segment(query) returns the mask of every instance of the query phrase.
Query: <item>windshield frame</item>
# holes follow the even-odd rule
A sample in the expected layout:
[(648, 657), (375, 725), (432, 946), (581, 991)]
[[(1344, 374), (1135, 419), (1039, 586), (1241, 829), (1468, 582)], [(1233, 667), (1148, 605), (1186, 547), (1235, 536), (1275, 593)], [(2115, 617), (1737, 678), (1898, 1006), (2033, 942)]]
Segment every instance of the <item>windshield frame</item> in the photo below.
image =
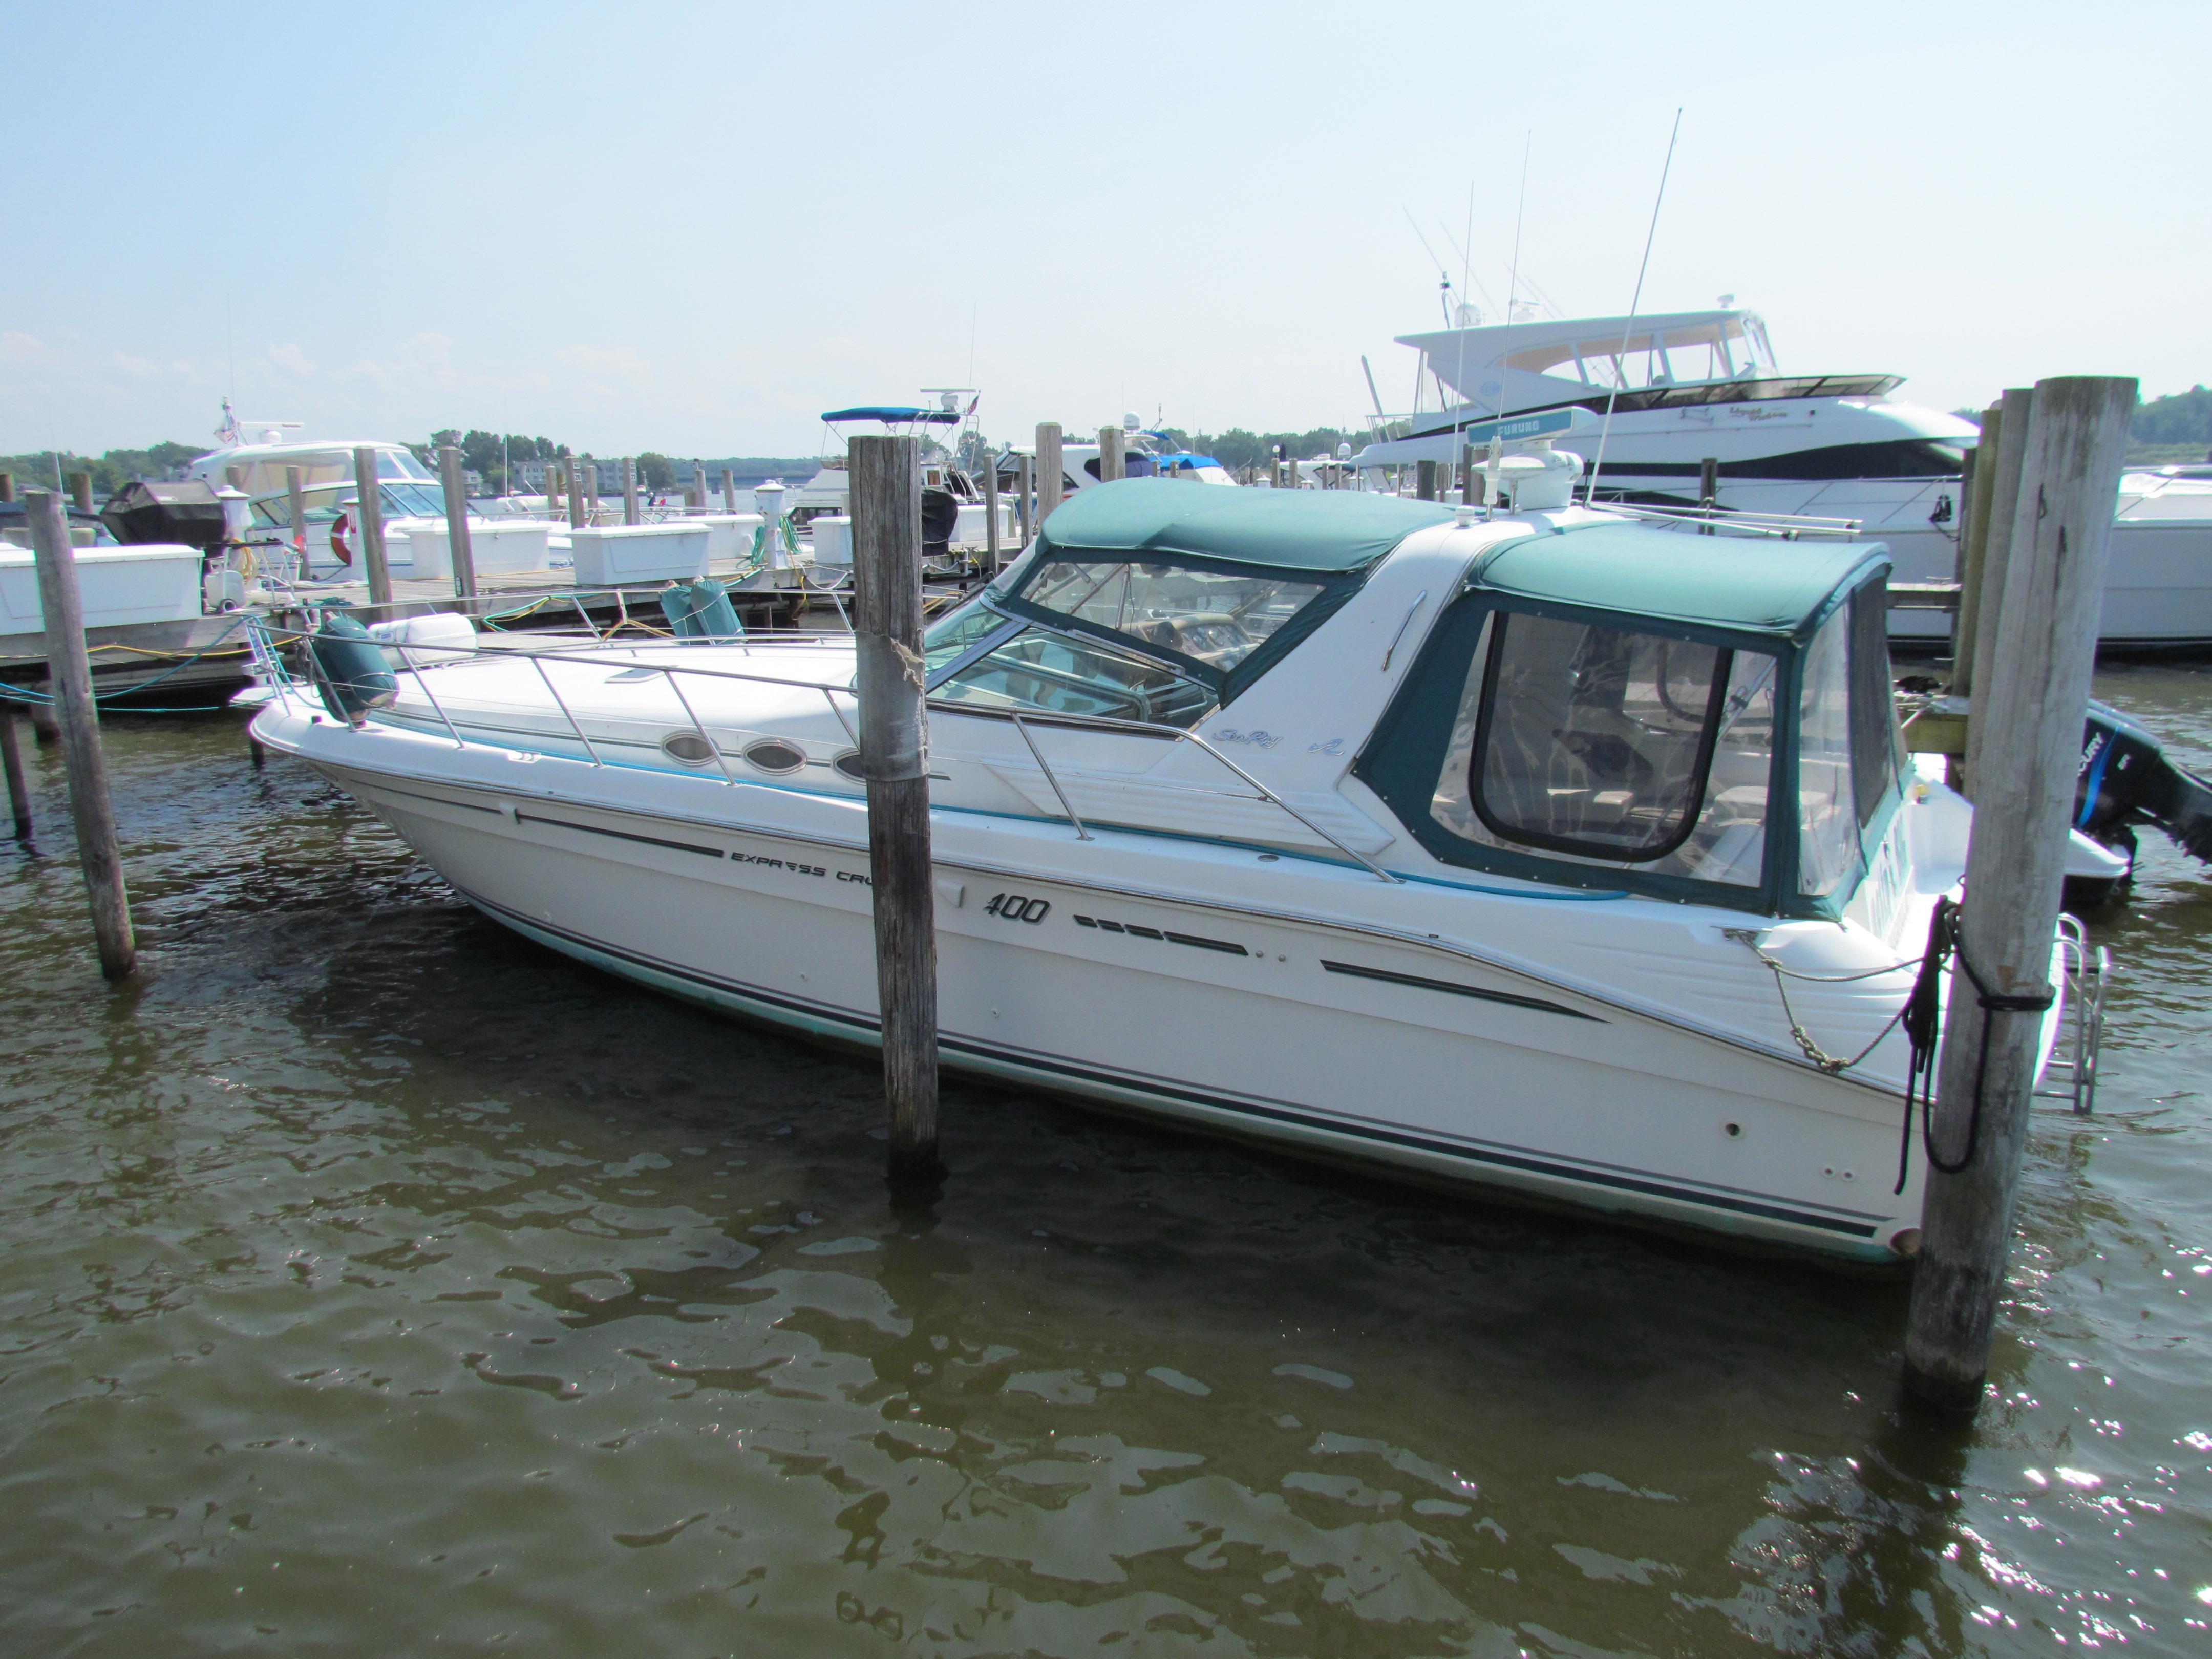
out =
[[(1346, 604), (1363, 586), (1373, 566), (1338, 572), (1236, 561), (1165, 550), (1066, 547), (1045, 544), (1025, 563), (1014, 584), (994, 600), (987, 588), (984, 601), (1002, 614), (1169, 665), (1177, 672), (1214, 688), (1218, 707), (1226, 707)], [(1246, 656), (1226, 670), (1172, 649), (1030, 601), (1023, 597), (1051, 565), (1098, 563), (1164, 566), (1221, 575), (1268, 579), (1316, 587), (1317, 591)]]

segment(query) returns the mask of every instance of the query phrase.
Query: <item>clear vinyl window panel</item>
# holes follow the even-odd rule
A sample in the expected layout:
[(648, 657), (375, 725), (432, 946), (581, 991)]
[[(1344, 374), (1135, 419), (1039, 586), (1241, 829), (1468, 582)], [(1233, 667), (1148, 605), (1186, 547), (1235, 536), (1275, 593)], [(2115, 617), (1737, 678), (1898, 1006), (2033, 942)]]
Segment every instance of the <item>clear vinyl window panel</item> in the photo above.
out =
[(1030, 604), (1121, 635), (1146, 647), (1167, 651), (1226, 674), (1324, 592), (1324, 583), (1269, 573), (1228, 574), (1168, 562), (1128, 561), (1054, 562), (1040, 564), (1018, 596)]
[(1753, 889), (1762, 882), (1775, 736), (1776, 658), (1572, 621), (1499, 613), (1489, 618), (1477, 647), (1430, 808), (1437, 824), (1477, 845)]
[(1038, 627), (1029, 627), (933, 686), (933, 697), (983, 708), (1135, 720), (1188, 728), (1204, 717), (1217, 702), (1212, 687), (1159, 659)]
[(1902, 736), (1897, 717), (1887, 636), (1887, 599), (1885, 584), (1875, 582), (1859, 589), (1850, 600), (1852, 728), (1853, 769), (1858, 822), (1863, 830), (1870, 825), (1900, 781), (1905, 763)]
[(1859, 866), (1861, 823), (1853, 787), (1852, 701), (1847, 629), (1839, 617), (1822, 628), (1805, 656), (1799, 710), (1799, 892), (1808, 896), (1829, 896), (1856, 875)]
[(931, 678), (994, 634), (1015, 625), (1011, 618), (988, 605), (981, 597), (937, 620), (926, 631), (922, 646), (927, 673)]

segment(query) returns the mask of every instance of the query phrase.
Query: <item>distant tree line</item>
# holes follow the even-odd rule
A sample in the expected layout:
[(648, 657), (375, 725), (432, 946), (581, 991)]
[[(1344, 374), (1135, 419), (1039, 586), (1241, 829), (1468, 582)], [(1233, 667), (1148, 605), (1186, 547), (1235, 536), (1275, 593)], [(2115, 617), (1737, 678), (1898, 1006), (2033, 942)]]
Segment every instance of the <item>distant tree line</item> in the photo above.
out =
[(2140, 403), (2130, 425), (2130, 438), (2138, 444), (2164, 446), (2186, 445), (2201, 452), (2212, 447), (2212, 391), (2199, 384), (2188, 392)]
[(90, 472), (95, 496), (105, 497), (137, 478), (165, 479), (185, 463), (205, 452), (204, 447), (164, 441), (143, 449), (118, 447), (96, 458), (50, 451), (0, 457), (0, 471), (14, 474), (18, 489), (58, 487), (57, 473)]

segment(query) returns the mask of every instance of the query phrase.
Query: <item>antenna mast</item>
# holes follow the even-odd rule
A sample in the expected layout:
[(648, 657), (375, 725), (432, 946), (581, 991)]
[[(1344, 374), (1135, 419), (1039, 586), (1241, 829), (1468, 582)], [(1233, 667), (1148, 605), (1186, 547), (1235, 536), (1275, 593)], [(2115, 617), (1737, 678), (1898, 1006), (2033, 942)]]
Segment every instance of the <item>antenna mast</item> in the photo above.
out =
[[(1618, 378), (1626, 379), (1626, 357), (1646, 273), (1679, 132), (1683, 110), (1678, 106), (1659, 184), (1644, 254), (1615, 362)], [(1608, 397), (1600, 441), (1584, 498), (1586, 503), (1594, 503), (1609, 430), (1620, 387), (1617, 383)]]

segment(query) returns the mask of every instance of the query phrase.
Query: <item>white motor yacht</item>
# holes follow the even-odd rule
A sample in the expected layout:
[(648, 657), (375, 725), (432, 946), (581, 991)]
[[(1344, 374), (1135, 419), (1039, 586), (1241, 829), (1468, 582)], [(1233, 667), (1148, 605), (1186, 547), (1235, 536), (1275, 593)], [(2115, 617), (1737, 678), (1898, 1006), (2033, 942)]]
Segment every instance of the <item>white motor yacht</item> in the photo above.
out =
[[(404, 444), (384, 440), (309, 441), (287, 437), (285, 425), (268, 427), (255, 441), (242, 430), (226, 402), (216, 447), (189, 463), (188, 474), (215, 487), (234, 486), (246, 497), (246, 521), (242, 532), (259, 554), (260, 574), (311, 583), (360, 580), (364, 572), (355, 451), (365, 447), (374, 452), (379, 498), (391, 570), (398, 577), (451, 574), (442, 483)], [(556, 532), (565, 537), (565, 520), (471, 512), (477, 571), (544, 568), (550, 542)], [(302, 474), (304, 536), (295, 544), (288, 476), (295, 468)]]
[[(1903, 769), (1882, 633), (1887, 556), (1877, 545), (1699, 536), (1567, 503), (1569, 472), (1525, 474), (1520, 510), (1488, 515), (1373, 492), (1207, 490), (1146, 478), (1081, 490), (993, 583), (933, 624), (926, 641), (941, 1051), (948, 1066), (1295, 1150), (1861, 1261), (1893, 1261), (1917, 1247), (1923, 1156), (1906, 1103), (1909, 1044), (1899, 1022), (1938, 899), (1959, 890), (1972, 809), (1946, 787)], [(678, 996), (822, 1037), (872, 1043), (878, 1012), (850, 636), (427, 652), (362, 677), (321, 658), (256, 718), (257, 739), (301, 758), (369, 807), (485, 915), (560, 952)]]
[[(1784, 374), (1778, 367), (1763, 318), (1726, 303), (1711, 311), (1485, 324), (1464, 308), (1458, 326), (1399, 337), (1422, 355), (1418, 387), (1434, 390), (1439, 407), (1382, 422), (1397, 435), (1369, 446), (1358, 464), (1370, 469), (1425, 459), (1455, 461), (1463, 428), (1493, 416), (1579, 406), (1607, 419), (1595, 486), (1601, 497), (1680, 507), (1698, 504), (1703, 462), (1718, 461), (1718, 505), (1731, 510), (1851, 520), (1889, 550), (1899, 581), (1929, 582), (1954, 580), (1963, 452), (1978, 442), (1978, 428), (1958, 416), (1894, 399), (1899, 375)], [(2212, 485), (2130, 471), (2121, 484), (2100, 635), (2106, 646), (2155, 647), (2212, 644)], [(1951, 619), (1939, 610), (1899, 609), (1890, 628), (1899, 639), (1948, 640)], [(1594, 465), (1600, 462), (1596, 434), (1581, 434), (1575, 445)]]

